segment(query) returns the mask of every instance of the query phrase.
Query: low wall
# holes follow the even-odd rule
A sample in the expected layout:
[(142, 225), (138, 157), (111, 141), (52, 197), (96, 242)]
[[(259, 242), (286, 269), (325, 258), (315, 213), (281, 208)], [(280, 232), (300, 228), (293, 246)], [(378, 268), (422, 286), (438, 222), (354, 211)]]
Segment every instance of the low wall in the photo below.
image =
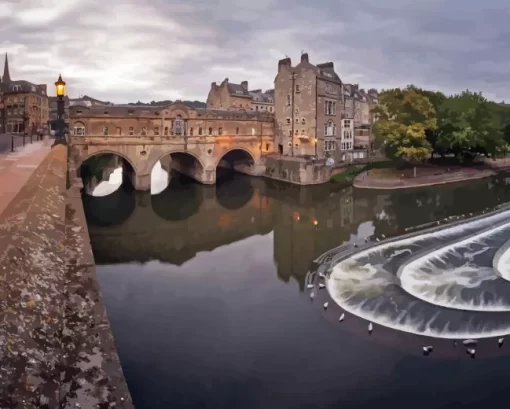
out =
[(300, 185), (312, 185), (325, 183), (329, 181), (331, 176), (331, 169), (326, 167), (323, 161), (313, 161), (295, 157), (288, 157), (276, 155), (269, 155), (265, 157), (265, 169), (263, 176), (273, 179)]
[(0, 408), (84, 408), (105, 407), (132, 408), (132, 402), (121, 369), (95, 275), (94, 264), (80, 198), (76, 189), (67, 190), (67, 148), (61, 145), (53, 148), (0, 217), (0, 270), (1, 274), (0, 299), (0, 358), (2, 363), (0, 367)]

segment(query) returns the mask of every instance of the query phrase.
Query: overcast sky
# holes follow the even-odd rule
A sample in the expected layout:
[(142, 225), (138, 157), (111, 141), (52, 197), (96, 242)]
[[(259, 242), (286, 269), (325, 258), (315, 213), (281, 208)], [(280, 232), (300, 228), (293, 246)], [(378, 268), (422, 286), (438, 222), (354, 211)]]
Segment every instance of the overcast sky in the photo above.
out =
[(467, 88), (481, 91), (491, 99), (510, 101), (510, 1), (503, 0), (195, 0), (0, 0), (0, 53), (9, 52), (11, 78), (49, 84), (49, 93), (54, 94), (53, 85), (60, 71), (67, 82), (70, 96), (85, 94), (101, 99), (117, 102), (162, 100), (179, 98), (205, 100), (211, 83), (228, 77), (231, 82), (249, 81), (251, 88), (272, 88), (278, 60), (287, 56), (298, 62), (302, 50), (308, 52), (312, 63), (332, 61), (342, 80), (366, 88), (386, 88), (414, 84), (447, 92), (457, 92)]

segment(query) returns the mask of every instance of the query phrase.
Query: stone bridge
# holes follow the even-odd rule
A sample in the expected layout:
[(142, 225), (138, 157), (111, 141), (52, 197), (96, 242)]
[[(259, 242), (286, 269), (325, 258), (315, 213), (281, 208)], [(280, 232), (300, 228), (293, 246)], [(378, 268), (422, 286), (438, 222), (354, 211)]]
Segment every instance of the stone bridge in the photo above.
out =
[[(172, 169), (184, 174), (204, 184), (216, 184), (216, 171), (218, 167), (234, 169), (239, 172), (255, 176), (263, 175), (265, 171), (263, 147), (272, 142), (272, 137), (258, 136), (204, 136), (177, 138), (166, 137), (162, 136), (128, 137), (69, 136), (70, 155), (74, 163), (74, 168), (79, 171), (80, 166), (88, 159), (96, 155), (105, 154), (114, 154), (124, 159), (126, 173), (136, 190), (150, 190), (152, 170), (159, 160), (163, 168), (168, 171)], [(71, 177), (78, 176), (71, 173)]]

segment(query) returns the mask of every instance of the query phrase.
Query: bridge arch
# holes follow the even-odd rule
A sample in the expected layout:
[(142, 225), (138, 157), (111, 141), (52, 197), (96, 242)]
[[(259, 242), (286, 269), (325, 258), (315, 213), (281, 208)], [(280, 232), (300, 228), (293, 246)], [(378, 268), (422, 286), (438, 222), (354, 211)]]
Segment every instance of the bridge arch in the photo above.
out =
[(226, 159), (224, 158), (229, 156), (234, 158), (231, 159), (235, 159), (235, 155), (239, 155), (240, 152), (245, 157), (239, 156), (237, 157), (241, 160), (247, 160), (247, 159), (251, 162), (250, 165), (255, 165), (256, 159), (255, 160), (255, 155), (248, 149), (244, 147), (232, 147), (224, 152), (219, 156), (217, 161), (215, 167), (219, 166), (221, 161)]
[[(172, 150), (159, 155), (154, 159), (148, 169), (150, 169), (151, 185), (152, 186), (158, 185), (155, 189), (157, 193), (163, 192), (168, 186), (171, 180), (172, 174), (172, 170), (177, 172), (202, 183), (204, 182), (204, 177), (206, 166), (198, 155), (192, 152), (180, 150)], [(158, 162), (161, 164), (162, 170), (166, 171), (167, 175), (165, 176), (154, 173), (155, 168)], [(167, 181), (161, 180), (162, 177), (167, 177)], [(161, 189), (164, 185), (166, 181), (166, 188)]]
[[(95, 188), (103, 181), (111, 180), (110, 177), (118, 167), (122, 167), (122, 178), (121, 185), (128, 179), (134, 187), (135, 186), (136, 172), (136, 168), (132, 160), (125, 155), (114, 150), (101, 150), (85, 155), (77, 165), (77, 176), (81, 177), (87, 194), (91, 195)], [(95, 162), (92, 158), (96, 158)], [(107, 195), (109, 193), (102, 193)]]

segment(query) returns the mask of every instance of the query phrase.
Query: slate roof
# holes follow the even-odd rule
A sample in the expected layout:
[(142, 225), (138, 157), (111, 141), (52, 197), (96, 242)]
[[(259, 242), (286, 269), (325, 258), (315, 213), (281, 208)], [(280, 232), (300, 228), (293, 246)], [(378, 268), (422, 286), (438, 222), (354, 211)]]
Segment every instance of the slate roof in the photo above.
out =
[(229, 93), (234, 96), (251, 98), (250, 92), (246, 90), (242, 85), (233, 83), (227, 82), (227, 88)]
[(331, 81), (341, 84), (342, 84), (342, 82), (340, 78), (336, 72), (335, 73), (334, 67), (332, 62), (325, 62), (327, 63), (318, 64), (316, 65), (318, 73), (317, 72), (318, 77), (324, 80)]
[(274, 89), (272, 90), (268, 90), (264, 92), (260, 89), (256, 90), (249, 91), (249, 93), (255, 102), (256, 101), (268, 103), (274, 103)]
[[(146, 106), (124, 105), (100, 106), (82, 106), (74, 105), (69, 107), (70, 115), (74, 117), (103, 117), (107, 115), (123, 117), (136, 117), (155, 116), (167, 107), (161, 106)], [(190, 110), (196, 112), (198, 117), (207, 117), (221, 119), (254, 119), (262, 121), (274, 121), (273, 114), (260, 111), (231, 111), (189, 107)], [(79, 115), (77, 111), (83, 111)]]
[(46, 92), (44, 89), (44, 85), (37, 85), (25, 80), (20, 80), (12, 81), (11, 79), (10, 83), (2, 84), (2, 89), (5, 94), (20, 93), (31, 93), (40, 95), (47, 96)]

